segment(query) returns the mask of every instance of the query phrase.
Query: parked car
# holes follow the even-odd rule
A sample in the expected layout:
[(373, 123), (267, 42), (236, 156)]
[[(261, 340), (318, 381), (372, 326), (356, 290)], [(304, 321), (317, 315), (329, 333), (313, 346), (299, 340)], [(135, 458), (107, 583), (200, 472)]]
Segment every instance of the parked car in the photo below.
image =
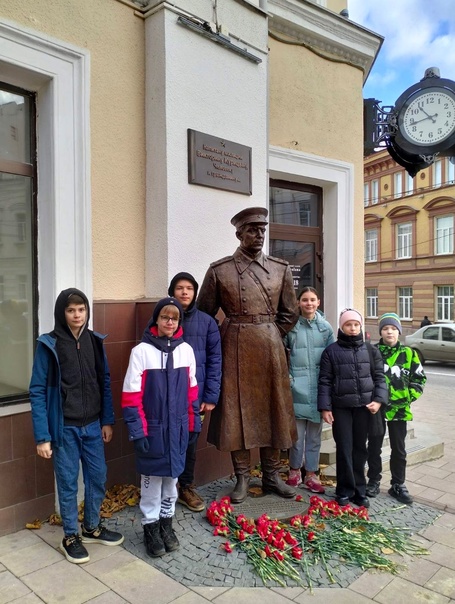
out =
[(426, 361), (455, 362), (455, 324), (450, 323), (444, 324), (435, 324), (423, 327), (419, 329), (414, 333), (405, 337), (405, 344), (415, 350), (419, 355), (420, 359), (423, 365)]

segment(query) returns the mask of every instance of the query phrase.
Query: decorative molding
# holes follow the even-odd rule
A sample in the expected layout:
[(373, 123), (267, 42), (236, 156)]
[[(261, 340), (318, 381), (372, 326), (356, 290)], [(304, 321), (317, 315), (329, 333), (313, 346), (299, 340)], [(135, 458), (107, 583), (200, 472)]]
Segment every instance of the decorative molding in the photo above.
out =
[(325, 311), (329, 321), (333, 324), (337, 324), (339, 308), (352, 305), (354, 300), (354, 258), (353, 253), (354, 231), (354, 166), (350, 163), (279, 147), (269, 146), (269, 177), (278, 179), (315, 185), (323, 189), (323, 206), (324, 258)]
[(269, 30), (273, 33), (288, 36), (297, 42), (301, 42), (313, 47), (319, 51), (329, 54), (346, 61), (363, 70), (365, 81), (382, 44), (383, 40), (381, 36), (370, 31), (335, 13), (315, 4), (303, 3), (296, 0), (268, 0), (268, 10), (270, 15)]
[(39, 331), (50, 329), (54, 325), (53, 310), (57, 293), (66, 287), (74, 286), (80, 288), (91, 298), (92, 290), (91, 196), (90, 165), (90, 63), (89, 52), (7, 20), (0, 19), (0, 60), (3, 80), (16, 86), (36, 92), (37, 113), (38, 197), (38, 255)]
[(398, 206), (391, 210), (386, 214), (386, 217), (392, 219), (400, 219), (406, 217), (412, 217), (415, 219), (416, 214), (421, 211), (410, 206)]
[(453, 211), (455, 204), (455, 198), (450, 196), (440, 196), (433, 199), (424, 205), (423, 209), (429, 212), (434, 211), (441, 210), (445, 210), (449, 209)]

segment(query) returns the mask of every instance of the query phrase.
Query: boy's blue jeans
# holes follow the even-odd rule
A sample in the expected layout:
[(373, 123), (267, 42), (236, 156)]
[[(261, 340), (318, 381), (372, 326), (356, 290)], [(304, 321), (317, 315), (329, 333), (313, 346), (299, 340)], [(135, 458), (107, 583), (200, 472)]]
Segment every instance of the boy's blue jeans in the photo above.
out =
[(78, 508), (77, 501), (79, 466), (81, 461), (85, 488), (84, 503), (84, 526), (88, 529), (96, 528), (99, 524), (100, 518), (100, 508), (105, 496), (106, 468), (103, 443), (100, 423), (97, 421), (83, 427), (69, 426), (63, 426), (63, 446), (53, 448), (53, 460), (56, 479), (61, 516), (65, 535), (78, 534)]

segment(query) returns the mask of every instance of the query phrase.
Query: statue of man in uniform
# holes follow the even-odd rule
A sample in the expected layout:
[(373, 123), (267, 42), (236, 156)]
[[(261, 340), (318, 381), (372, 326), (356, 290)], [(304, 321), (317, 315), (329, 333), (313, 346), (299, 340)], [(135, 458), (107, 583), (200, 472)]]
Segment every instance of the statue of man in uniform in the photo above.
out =
[(263, 491), (274, 492), (283, 497), (293, 497), (296, 491), (282, 481), (279, 474), (280, 462), (280, 450), (290, 448), (297, 436), (286, 356), (282, 338), (297, 322), (298, 310), (291, 272), (287, 262), (264, 254), (262, 250), (266, 230), (268, 210), (259, 206), (242, 210), (232, 218), (240, 244), (234, 254), (211, 264), (205, 276), (198, 298), (198, 308), (214, 317), (221, 307), (226, 317), (221, 326), (222, 352), (222, 373), (221, 396), (218, 406), (212, 411), (207, 440), (221, 451), (230, 451), (237, 481), (231, 496), (232, 502), (239, 503), (247, 499), (250, 470), (250, 449), (260, 448)]

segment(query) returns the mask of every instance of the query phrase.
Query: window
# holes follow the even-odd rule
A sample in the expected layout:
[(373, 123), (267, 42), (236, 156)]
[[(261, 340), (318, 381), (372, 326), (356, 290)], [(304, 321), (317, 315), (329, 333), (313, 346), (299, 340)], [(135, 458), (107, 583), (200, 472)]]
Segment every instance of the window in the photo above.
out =
[(397, 259), (412, 258), (412, 223), (402, 223), (397, 225)]
[(436, 326), (431, 326), (433, 327), (429, 327), (424, 331), (423, 335), (423, 339), (428, 340), (439, 340), (439, 332), (440, 328)]
[(365, 262), (377, 262), (378, 246), (378, 233), (376, 229), (375, 229), (365, 231)]
[[(37, 331), (44, 331), (53, 324), (53, 311), (55, 295), (63, 283), (71, 283), (85, 292), (90, 300), (92, 294), (90, 229), (91, 213), (89, 145), (90, 103), (89, 53), (61, 40), (55, 41), (20, 25), (0, 19), (0, 80), (0, 130), (0, 195), (12, 187), (17, 198), (11, 196), (1, 219), (0, 274), (4, 275), (4, 303), (0, 317), (0, 404), (27, 401), (28, 395), (23, 386), (28, 387)], [(14, 363), (13, 350), (8, 347), (8, 339), (13, 333), (14, 324), (19, 337), (26, 327), (26, 341), (21, 342), (22, 350), (18, 362)], [(6, 248), (12, 246), (19, 262), (14, 267), (14, 278), (6, 274), (5, 262)], [(18, 243), (17, 213), (26, 214), (25, 242)], [(16, 300), (19, 289), (18, 275), (27, 275), (27, 300)], [(38, 258), (48, 269), (39, 273), (40, 300), (38, 306)], [(41, 160), (36, 162), (36, 138), (40, 140)], [(40, 120), (35, 119), (35, 96), (40, 108)], [(18, 387), (7, 381), (14, 372)], [(3, 311), (9, 313), (6, 322)], [(2, 197), (0, 206), (6, 206)], [(17, 340), (15, 344), (18, 351), (20, 347)], [(37, 223), (38, 207), (40, 219)]]
[(442, 327), (441, 329), (442, 341), (449, 342), (455, 342), (455, 330), (449, 327)]
[(411, 176), (406, 172), (405, 179), (406, 177), (405, 194), (407, 195), (411, 195), (414, 191), (414, 178)]
[(402, 172), (398, 172), (394, 174), (394, 198), (398, 198), (402, 196), (403, 192), (403, 176)]
[(34, 97), (26, 92), (0, 84), (0, 229), (2, 240), (0, 251), (0, 297), (1, 301), (0, 330), (0, 403), (23, 399), (26, 395), (30, 376), (36, 326), (36, 306), (34, 298), (36, 243), (31, 235), (34, 231), (35, 211), (33, 198), (34, 176), (33, 153)]
[(379, 181), (374, 179), (371, 183), (372, 194), (371, 195), (372, 204), (377, 204), (379, 200)]
[(452, 254), (454, 250), (453, 242), (454, 228), (454, 220), (453, 216), (436, 217), (435, 222), (435, 254)]
[(446, 158), (446, 183), (450, 184), (454, 184), (455, 180), (455, 164), (450, 161), (450, 158)]
[(322, 297), (322, 286), (321, 277), (323, 273), (321, 248), (322, 244), (322, 190), (314, 186), (271, 179), (269, 192), (270, 212), (270, 254), (289, 261), (295, 289), (299, 290), (304, 286), (316, 287)]
[(442, 160), (438, 160), (434, 162), (433, 167), (433, 187), (440, 187), (442, 183)]
[(364, 183), (364, 207), (367, 207), (369, 203), (369, 185), (368, 183)]
[(408, 320), (412, 319), (413, 300), (412, 299), (412, 287), (399, 287), (398, 290), (398, 307), (399, 311), (398, 313), (401, 319)]
[(366, 288), (366, 316), (369, 318), (378, 318), (378, 288)]
[(453, 321), (453, 312), (454, 290), (454, 286), (441, 286), (437, 287), (437, 320), (442, 321)]

